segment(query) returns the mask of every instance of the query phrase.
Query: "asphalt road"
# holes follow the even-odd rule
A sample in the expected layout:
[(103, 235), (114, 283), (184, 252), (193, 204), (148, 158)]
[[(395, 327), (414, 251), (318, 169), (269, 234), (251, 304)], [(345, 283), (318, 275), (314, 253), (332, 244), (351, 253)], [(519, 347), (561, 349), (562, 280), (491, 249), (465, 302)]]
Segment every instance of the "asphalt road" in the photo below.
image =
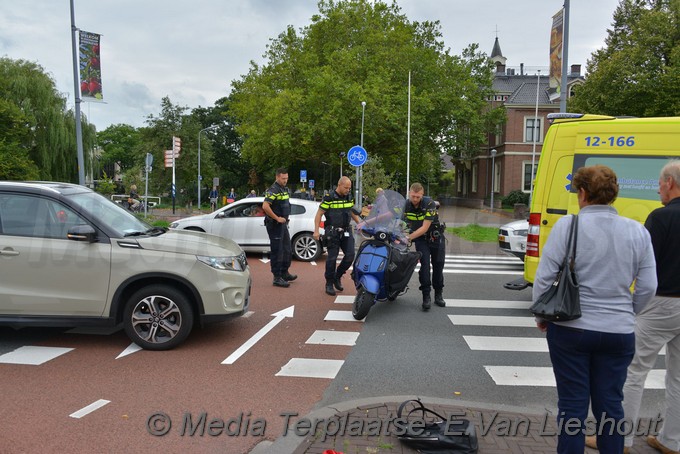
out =
[[(554, 386), (499, 385), (486, 367), (493, 366), (550, 368), (547, 352), (528, 352), (510, 348), (505, 351), (470, 348), (470, 337), (527, 337), (539, 340), (544, 336), (534, 327), (481, 322), (465, 324), (453, 321), (462, 316), (509, 316), (513, 320), (528, 318), (521, 305), (529, 302), (531, 290), (507, 291), (501, 285), (515, 277), (522, 263), (482, 248), (473, 248), (477, 255), (453, 258), (446, 265), (444, 296), (449, 306), (422, 313), (416, 275), (412, 278), (409, 292), (393, 302), (376, 304), (364, 322), (333, 318), (351, 311), (350, 303), (324, 294), (323, 261), (316, 264), (294, 262), (291, 271), (301, 276), (287, 289), (273, 288), (268, 264), (261, 255), (249, 255), (254, 284), (249, 315), (194, 331), (185, 344), (169, 352), (140, 351), (120, 356), (131, 344), (122, 331), (82, 334), (53, 329), (0, 329), (0, 428), (1, 452), (131, 452), (146, 451), (210, 453), (214, 452), (247, 453), (263, 440), (276, 440), (283, 432), (286, 414), (305, 416), (313, 409), (359, 398), (395, 395), (414, 395), (540, 409), (554, 409), (557, 400)], [(23, 346), (53, 347), (73, 349), (39, 365), (2, 363), (2, 355)], [(231, 364), (221, 364), (278, 317), (273, 314), (293, 308), (293, 317), (282, 317), (275, 326)], [(661, 407), (662, 390), (646, 390), (642, 414), (655, 415)], [(294, 371), (296, 363), (322, 360), (316, 376)], [(328, 343), (323, 341), (340, 334), (354, 336), (350, 343)], [(72, 415), (97, 401), (103, 406), (79, 418)], [(168, 418), (173, 423), (167, 435), (157, 436), (149, 433), (163, 427)], [(351, 300), (350, 281), (346, 278), (345, 300)], [(204, 412), (206, 425), (199, 425)], [(661, 358), (656, 368), (664, 368)]]

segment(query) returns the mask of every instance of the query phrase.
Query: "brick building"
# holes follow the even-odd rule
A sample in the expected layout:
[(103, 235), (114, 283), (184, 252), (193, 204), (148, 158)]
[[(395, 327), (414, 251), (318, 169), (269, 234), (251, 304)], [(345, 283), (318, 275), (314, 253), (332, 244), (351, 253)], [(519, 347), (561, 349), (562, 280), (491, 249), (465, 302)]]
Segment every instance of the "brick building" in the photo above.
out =
[[(526, 193), (530, 192), (532, 160), (536, 169), (547, 127), (546, 122), (547, 113), (559, 112), (560, 98), (550, 100), (547, 67), (542, 71), (534, 70), (532, 75), (522, 63), (518, 68), (506, 66), (506, 58), (502, 54), (497, 37), (490, 58), (495, 64), (496, 70), (493, 82), (494, 95), (489, 101), (493, 107), (501, 105), (506, 108), (506, 122), (499, 126), (497, 134), (489, 135), (487, 145), (481, 149), (478, 155), (472, 159), (454, 161), (456, 186), (454, 191), (457, 203), (477, 207), (490, 204), (492, 190), (494, 194), (494, 206), (500, 206), (500, 199), (514, 190), (521, 190)], [(572, 65), (568, 80), (569, 94), (575, 85), (584, 82), (584, 77), (580, 73), (580, 65)], [(538, 99), (538, 115), (536, 116), (537, 97)], [(496, 151), (493, 157), (492, 149)]]

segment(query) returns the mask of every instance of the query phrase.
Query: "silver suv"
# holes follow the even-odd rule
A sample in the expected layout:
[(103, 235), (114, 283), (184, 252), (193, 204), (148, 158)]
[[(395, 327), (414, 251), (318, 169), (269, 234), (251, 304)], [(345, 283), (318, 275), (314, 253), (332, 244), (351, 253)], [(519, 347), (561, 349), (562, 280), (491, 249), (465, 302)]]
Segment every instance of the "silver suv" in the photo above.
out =
[(245, 255), (240, 247), (230, 240), (196, 232), (171, 230), (150, 226), (113, 202), (85, 187), (66, 183), (0, 182), (0, 324), (51, 326), (122, 325), (133, 342), (148, 350), (169, 350), (185, 340), (195, 324), (221, 320), (244, 314), (248, 307), (251, 284), (250, 271)]

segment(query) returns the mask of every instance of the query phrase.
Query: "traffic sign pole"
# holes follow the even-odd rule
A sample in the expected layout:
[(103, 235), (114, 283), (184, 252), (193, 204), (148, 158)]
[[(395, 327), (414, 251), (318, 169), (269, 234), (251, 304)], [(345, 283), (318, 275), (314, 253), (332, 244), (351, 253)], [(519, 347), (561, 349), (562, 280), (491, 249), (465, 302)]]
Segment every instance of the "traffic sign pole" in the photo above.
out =
[(355, 167), (356, 173), (356, 199), (355, 203), (357, 206), (359, 211), (361, 211), (363, 204), (361, 198), (362, 198), (361, 177), (361, 168), (368, 158), (366, 150), (362, 146), (358, 145), (351, 148), (347, 153), (347, 157), (349, 164)]

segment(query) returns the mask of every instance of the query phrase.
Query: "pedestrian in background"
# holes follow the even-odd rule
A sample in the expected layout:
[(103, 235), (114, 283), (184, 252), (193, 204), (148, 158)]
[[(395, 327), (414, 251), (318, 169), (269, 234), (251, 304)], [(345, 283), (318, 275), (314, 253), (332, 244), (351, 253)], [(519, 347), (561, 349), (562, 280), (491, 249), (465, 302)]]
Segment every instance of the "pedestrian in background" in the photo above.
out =
[[(680, 160), (674, 160), (665, 165), (661, 171), (658, 190), (663, 207), (651, 212), (644, 225), (650, 233), (656, 262), (656, 272), (658, 283), (656, 295), (637, 316), (635, 328), (635, 354), (629, 367), (626, 381), (623, 390), (624, 398), (623, 407), (626, 418), (637, 424), (644, 384), (649, 372), (654, 366), (661, 347), (666, 346), (665, 364), (666, 363), (665, 409), (662, 415), (663, 425), (657, 436), (649, 435), (647, 439), (648, 444), (663, 453), (678, 453), (680, 449), (680, 280), (677, 275), (680, 268)], [(626, 436), (625, 447), (631, 447), (633, 443), (633, 434)]]
[(289, 272), (292, 256), (291, 241), (288, 226), (288, 221), (291, 210), (289, 191), (287, 187), (288, 171), (284, 168), (277, 168), (276, 173), (276, 182), (265, 192), (265, 199), (262, 206), (266, 215), (265, 224), (270, 241), (270, 265), (273, 276), (273, 286), (289, 287), (289, 282), (295, 280), (298, 276)]
[(256, 197), (257, 195), (255, 190), (251, 190), (247, 197), (245, 198), (249, 198)]
[(214, 211), (217, 207), (217, 206), (219, 195), (218, 191), (216, 186), (213, 186), (212, 189), (209, 194), (209, 199), (211, 207), (211, 210)]
[[(435, 304), (441, 307), (446, 306), (443, 297), (443, 289), (444, 285), (443, 272), (445, 261), (445, 242), (442, 224), (440, 223), (435, 201), (429, 197), (424, 196), (424, 187), (419, 183), (412, 183), (409, 192), (409, 199), (405, 202), (404, 217), (411, 231), (408, 237), (415, 245), (416, 250), (421, 252), (419, 276), (420, 288), (423, 297), (422, 304), (423, 311), (428, 311), (431, 307), (431, 289), (434, 288), (435, 294)], [(432, 276), (430, 272), (430, 264), (432, 264)]]
[[(649, 233), (639, 222), (618, 215), (616, 209), (611, 206), (618, 194), (617, 176), (608, 166), (596, 165), (579, 169), (573, 177), (572, 186), (576, 189), (580, 209), (577, 228), (577, 244), (575, 256), (575, 272), (578, 281), (582, 316), (575, 320), (563, 322), (547, 322), (537, 318), (538, 329), (547, 333), (547, 340), (558, 392), (558, 426), (565, 428), (567, 420), (573, 429), (558, 432), (557, 453), (583, 453), (585, 445), (585, 423), (590, 403), (597, 427), (600, 453), (621, 454), (624, 447), (624, 437), (618, 428), (624, 417), (622, 402), (627, 370), (635, 352), (634, 315), (640, 312), (653, 296), (657, 285), (654, 256)], [(552, 285), (567, 253), (566, 249), (573, 216), (565, 216), (556, 222), (544, 247), (535, 278), (533, 290), (534, 302)], [(629, 292), (635, 282), (634, 293)], [(573, 424), (580, 420), (580, 427)]]
[[(319, 242), (320, 237), (319, 232), (321, 217), (325, 216), (324, 228), (327, 245), (327, 257), (324, 276), (326, 281), (325, 292), (332, 296), (336, 295), (335, 290), (344, 291), (341, 281), (342, 277), (352, 264), (355, 256), (354, 237), (350, 225), (352, 218), (358, 225), (359, 221), (358, 212), (354, 207), (354, 200), (351, 194), (352, 183), (348, 177), (342, 176), (338, 182), (337, 188), (329, 195), (323, 198), (315, 216), (313, 238)], [(341, 249), (344, 255), (338, 266), (336, 262)]]
[(234, 202), (237, 198), (237, 195), (234, 188), (231, 188), (231, 189), (227, 196), (227, 202), (230, 203)]

